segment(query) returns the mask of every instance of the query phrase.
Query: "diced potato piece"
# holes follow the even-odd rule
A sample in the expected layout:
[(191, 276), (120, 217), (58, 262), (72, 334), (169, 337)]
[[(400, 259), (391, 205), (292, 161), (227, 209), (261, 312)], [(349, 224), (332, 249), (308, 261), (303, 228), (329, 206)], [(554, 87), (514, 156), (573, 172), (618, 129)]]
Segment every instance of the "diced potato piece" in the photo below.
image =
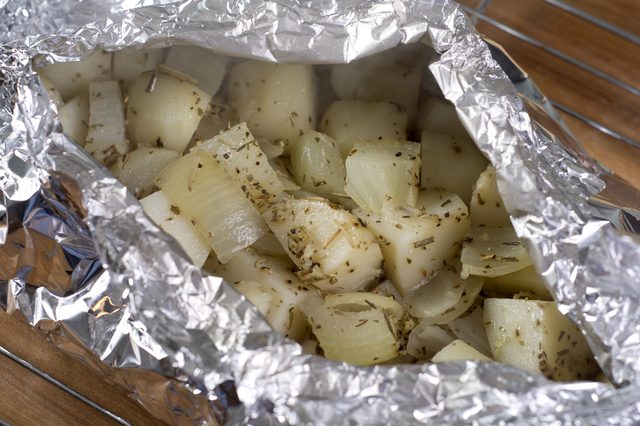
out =
[(313, 131), (308, 131), (295, 143), (290, 146), (291, 165), (296, 182), (304, 189), (328, 197), (345, 195), (344, 191), (346, 171), (344, 162), (334, 140), (324, 134)]
[(230, 177), (240, 184), (240, 187), (248, 199), (254, 203), (258, 210), (262, 211), (284, 191), (284, 187), (275, 171), (271, 166), (266, 155), (262, 151), (245, 123), (242, 123), (195, 147), (193, 151), (206, 151), (219, 161)]
[(229, 76), (229, 105), (236, 111), (241, 121), (246, 121), (252, 133), (259, 138), (265, 138), (273, 141), (280, 140), (295, 142), (302, 132), (314, 129), (316, 121), (316, 79), (311, 65), (291, 64), (277, 64), (254, 61), (245, 61), (234, 66)]
[(59, 109), (59, 117), (64, 133), (68, 135), (76, 141), (80, 146), (84, 146), (86, 141), (89, 125), (89, 100), (87, 94), (83, 93), (70, 100)]
[(362, 208), (368, 211), (379, 212), (384, 207), (409, 206), (413, 208), (416, 204), (419, 184), (420, 162), (420, 144), (406, 141), (384, 140), (357, 143), (346, 159), (346, 179), (345, 192)]
[(440, 188), (458, 194), (467, 205), (471, 199), (473, 187), (479, 176), (487, 167), (488, 161), (468, 136), (452, 136), (424, 131), (421, 137), (422, 153), (421, 188)]
[(336, 101), (330, 105), (325, 112), (320, 124), (320, 130), (335, 140), (343, 158), (347, 157), (356, 143), (364, 141), (393, 140), (407, 140), (407, 115), (398, 105), (387, 102), (347, 101)]
[(425, 360), (429, 360), (438, 352), (455, 340), (450, 334), (438, 326), (420, 323), (410, 332), (407, 343), (407, 352), (416, 359)]
[(477, 306), (471, 313), (459, 317), (448, 324), (449, 327), (452, 332), (458, 339), (462, 340), (470, 345), (480, 352), (487, 356), (492, 356), (491, 349), (488, 340), (484, 323), (483, 314), (484, 316), (483, 310), (481, 306)]
[(318, 291), (312, 287), (303, 285), (295, 274), (291, 271), (294, 267), (288, 258), (274, 257), (256, 253), (251, 250), (244, 250), (239, 252), (224, 265), (216, 261), (211, 272), (236, 285), (236, 289), (245, 295), (255, 304), (273, 328), (286, 336), (295, 340), (299, 340), (305, 337), (309, 327), (306, 319), (299, 308), (300, 304), (311, 297), (318, 295)]
[(583, 336), (574, 324), (560, 313), (554, 302), (487, 298), (484, 303), (484, 320), (491, 349), (495, 360), (515, 366), (531, 372), (540, 372), (550, 378), (561, 381), (590, 379), (597, 372), (598, 368)]
[(415, 115), (422, 77), (426, 69), (426, 63), (429, 56), (425, 44), (401, 46), (348, 64), (334, 66), (332, 70), (331, 79), (332, 86), (340, 99), (348, 100), (387, 101), (403, 106), (410, 116)]
[(533, 296), (531, 298), (539, 300), (552, 300), (551, 295), (541, 275), (537, 273), (532, 264), (515, 272), (499, 276), (486, 279), (484, 287), (485, 291), (498, 295), (510, 297), (516, 294), (521, 293), (529, 294)]
[(419, 197), (418, 208), (383, 209), (381, 213), (370, 213), (358, 208), (353, 211), (380, 240), (380, 246), (385, 260), (384, 265), (386, 274), (401, 292), (405, 293), (414, 289), (432, 277), (457, 253), (469, 226), (467, 208), (456, 194), (448, 194), (441, 191), (432, 190), (422, 192)]
[(118, 81), (126, 85), (132, 80), (145, 72), (154, 70), (162, 61), (165, 54), (165, 49), (155, 48), (147, 49), (125, 48), (120, 50), (113, 52), (113, 68), (112, 73), (113, 79)]
[(219, 55), (209, 50), (198, 46), (188, 45), (175, 45), (170, 48), (166, 59), (164, 65), (179, 72), (191, 77), (197, 82), (196, 85), (211, 97), (217, 93), (225, 76), (230, 57)]
[(181, 156), (181, 153), (163, 148), (155, 148), (141, 147), (117, 159), (115, 163), (111, 166), (111, 171), (118, 180), (122, 183), (138, 198), (144, 197), (152, 192), (154, 187), (154, 180), (158, 173), (175, 160)]
[(492, 359), (484, 355), (463, 341), (458, 339), (450, 343), (436, 354), (435, 354), (431, 360), (433, 362), (446, 362), (467, 360), (472, 361), (492, 361)]
[(357, 365), (367, 365), (379, 363), (396, 357), (399, 353), (399, 323), (403, 313), (402, 307), (391, 298), (369, 293), (345, 293), (341, 294), (328, 295), (324, 301), (321, 297), (311, 298), (302, 303), (301, 308), (308, 319), (314, 334), (318, 340), (326, 358), (342, 361)]
[(110, 164), (119, 156), (126, 154), (130, 148), (125, 135), (124, 107), (120, 90), (118, 83), (114, 81), (89, 83), (89, 106), (90, 110), (89, 121), (89, 127), (86, 139), (85, 150), (99, 161), (106, 165)]
[(509, 226), (505, 228), (491, 227), (472, 227), (464, 242), (461, 254), (461, 261), (463, 265), (462, 272), (463, 277), (474, 275), (489, 277), (494, 277), (509, 274), (515, 272), (531, 265), (531, 260), (524, 246), (515, 233), (513, 227)]
[(471, 220), (474, 227), (481, 226), (493, 227), (504, 226), (511, 226), (510, 218), (505, 208), (497, 188), (496, 175), (493, 166), (489, 165), (485, 171), (480, 174), (474, 188), (470, 204), (470, 210)]
[(175, 239), (183, 249), (194, 265), (199, 267), (203, 265), (207, 258), (210, 252), (210, 248), (207, 242), (195, 227), (189, 218), (179, 213), (177, 206), (172, 205), (170, 200), (162, 191), (158, 191), (140, 200), (140, 203), (148, 216), (164, 231)]
[(129, 99), (127, 108), (128, 128), (130, 140), (139, 146), (164, 147), (181, 153), (189, 143), (207, 107), (209, 96), (194, 85), (185, 80), (176, 77), (163, 72), (146, 72), (132, 80), (128, 87)]
[(381, 274), (382, 254), (373, 234), (363, 226), (350, 213), (322, 198), (283, 198), (271, 206), (263, 215), (273, 232), (300, 270), (299, 275), (303, 280), (311, 283), (323, 290), (333, 292), (346, 292), (360, 290), (364, 288)]
[(266, 233), (266, 225), (253, 205), (244, 195), (238, 184), (229, 177), (223, 167), (207, 153), (191, 153), (177, 160), (164, 169), (156, 179), (156, 183), (178, 208), (191, 218), (201, 233), (207, 240), (221, 262), (225, 263), (236, 253), (254, 243)]
[(62, 97), (65, 102), (83, 92), (87, 92), (89, 83), (99, 81), (109, 80), (111, 75), (111, 54), (102, 50), (97, 50), (89, 56), (79, 61), (74, 61), (47, 65), (36, 70), (38, 74), (45, 77), (55, 88)]
[(458, 118), (455, 108), (452, 104), (445, 100), (434, 97), (429, 97), (422, 101), (420, 105), (417, 122), (417, 126), (419, 130), (432, 132), (449, 135), (468, 137), (468, 133)]

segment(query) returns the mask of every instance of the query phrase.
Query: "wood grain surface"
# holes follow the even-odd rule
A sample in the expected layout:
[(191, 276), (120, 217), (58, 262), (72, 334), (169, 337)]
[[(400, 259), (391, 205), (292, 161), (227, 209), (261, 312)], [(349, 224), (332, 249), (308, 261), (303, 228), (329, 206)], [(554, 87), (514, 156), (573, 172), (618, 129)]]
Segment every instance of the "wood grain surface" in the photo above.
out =
[[(105, 380), (104, 376), (98, 373), (67, 353), (59, 350), (36, 330), (22, 321), (0, 310), (0, 346), (73, 389), (93, 402), (133, 424), (142, 425), (161, 424), (127, 394), (124, 389)], [(16, 425), (61, 425), (72, 424), (76, 425), (119, 424), (87, 404), (5, 356), (0, 355), (0, 418)]]
[[(542, 0), (498, 0), (484, 1), (471, 0), (461, 2), (470, 7), (484, 6), (485, 15), (517, 31), (640, 90), (640, 46)], [(477, 27), (481, 33), (502, 45), (510, 55), (533, 79), (546, 96), (607, 127), (640, 143), (640, 97), (612, 83), (500, 29), (491, 23), (479, 20)], [(640, 189), (640, 149), (607, 135), (567, 114), (562, 114), (570, 128), (590, 154), (606, 167)], [(640, 31), (640, 2), (633, 0), (617, 0), (610, 2), (598, 0), (577, 0), (567, 2), (595, 15), (600, 19), (616, 24), (638, 35)]]
[[(483, 10), (486, 15), (637, 88), (640, 87), (640, 46), (541, 0), (463, 0), (462, 4)], [(548, 97), (636, 141), (640, 141), (640, 97), (503, 31), (491, 24), (480, 20), (477, 28), (488, 37), (504, 46), (509, 53), (529, 74)], [(143, 409), (121, 388), (104, 380), (100, 375), (70, 355), (57, 350), (34, 329), (0, 311), (0, 345), (66, 384), (99, 405), (135, 424), (157, 424), (157, 420)], [(0, 419), (15, 425), (89, 425), (116, 424), (112, 419), (5, 356), (0, 355)], [(640, 188), (640, 149), (608, 136), (571, 116), (563, 114), (569, 126), (591, 155), (611, 170)], [(566, 0), (570, 4), (637, 35), (640, 30), (640, 0)]]

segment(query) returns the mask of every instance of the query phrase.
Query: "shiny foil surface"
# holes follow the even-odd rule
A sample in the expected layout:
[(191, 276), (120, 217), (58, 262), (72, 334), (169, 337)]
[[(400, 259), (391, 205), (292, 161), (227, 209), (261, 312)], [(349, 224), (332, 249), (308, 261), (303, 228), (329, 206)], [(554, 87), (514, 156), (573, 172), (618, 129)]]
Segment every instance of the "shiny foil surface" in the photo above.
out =
[[(629, 231), (638, 231), (639, 193), (600, 169), (554, 119), (542, 96), (532, 84), (514, 86), (457, 4), (447, 0), (317, 1), (122, 1), (0, 1), (0, 33), (5, 44), (0, 47), (0, 187), (4, 195), (0, 221), (2, 291), (8, 311), (19, 310), (33, 326), (46, 321), (59, 322), (75, 344), (86, 348), (112, 368), (113, 379), (129, 387), (158, 417), (173, 423), (286, 424), (584, 424), (640, 424), (640, 243)], [(220, 278), (211, 277), (191, 265), (178, 245), (147, 218), (134, 197), (91, 157), (62, 133), (56, 112), (31, 65), (87, 56), (97, 46), (112, 50), (127, 46), (167, 45), (176, 42), (190, 42), (224, 54), (275, 61), (313, 63), (342, 63), (405, 43), (423, 41), (443, 55), (429, 67), (471, 135), (497, 169), (499, 189), (538, 270), (542, 272), (561, 307), (582, 329), (604, 372), (617, 387), (595, 382), (558, 383), (501, 364), (468, 362), (366, 367), (355, 367), (302, 353), (300, 346), (274, 333), (256, 310)]]

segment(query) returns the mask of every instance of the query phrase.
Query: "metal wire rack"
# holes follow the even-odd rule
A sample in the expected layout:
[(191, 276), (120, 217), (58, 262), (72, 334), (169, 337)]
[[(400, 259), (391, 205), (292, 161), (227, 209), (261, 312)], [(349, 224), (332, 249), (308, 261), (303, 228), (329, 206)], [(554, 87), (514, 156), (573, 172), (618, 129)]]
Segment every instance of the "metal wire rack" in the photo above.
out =
[[(626, 91), (640, 99), (640, 87), (625, 82), (605, 72), (567, 54), (489, 16), (485, 12), (493, 0), (482, 0), (475, 8), (463, 5), (464, 10), (471, 16), (475, 23), (482, 21), (520, 40), (559, 58), (566, 62), (602, 79)], [(596, 26), (640, 46), (640, 36), (639, 36), (589, 13), (562, 0), (543, 0), (547, 3), (563, 11), (567, 12)], [(587, 116), (564, 104), (550, 98), (549, 101), (559, 110), (572, 116), (602, 133), (624, 142), (640, 149), (640, 141), (623, 134), (611, 128), (592, 118)]]

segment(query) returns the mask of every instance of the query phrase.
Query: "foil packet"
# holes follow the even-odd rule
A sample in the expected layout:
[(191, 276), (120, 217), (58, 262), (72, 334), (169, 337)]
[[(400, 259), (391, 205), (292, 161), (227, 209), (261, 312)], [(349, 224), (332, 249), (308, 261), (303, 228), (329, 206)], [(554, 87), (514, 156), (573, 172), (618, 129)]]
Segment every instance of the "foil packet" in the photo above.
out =
[[(290, 424), (635, 424), (640, 423), (640, 287), (640, 244), (636, 237), (640, 194), (589, 159), (530, 81), (506, 74), (498, 63), (499, 53), (484, 42), (460, 7), (448, 0), (316, 1), (85, 1), (78, 3), (63, 0), (39, 1), (0, 2), (0, 79), (0, 185), (3, 195), (0, 227), (2, 280), (1, 293), (8, 311), (18, 311), (32, 326), (55, 322), (64, 330), (63, 349), (74, 351), (89, 363), (93, 352), (109, 369), (112, 379), (128, 387), (147, 408), (169, 423)], [(111, 51), (127, 46), (154, 46), (186, 41), (224, 54), (273, 61), (308, 63), (343, 63), (406, 43), (423, 41), (442, 55), (430, 68), (447, 99), (454, 103), (464, 126), (497, 170), (499, 189), (517, 232), (526, 243), (535, 266), (544, 276), (563, 311), (580, 326), (604, 372), (616, 386), (594, 382), (557, 383), (502, 364), (473, 362), (357, 367), (303, 354), (299, 345), (273, 332), (257, 311), (226, 283), (190, 265), (181, 249), (146, 217), (137, 201), (107, 171), (62, 133), (55, 111), (32, 66), (86, 56), (98, 46)]]

